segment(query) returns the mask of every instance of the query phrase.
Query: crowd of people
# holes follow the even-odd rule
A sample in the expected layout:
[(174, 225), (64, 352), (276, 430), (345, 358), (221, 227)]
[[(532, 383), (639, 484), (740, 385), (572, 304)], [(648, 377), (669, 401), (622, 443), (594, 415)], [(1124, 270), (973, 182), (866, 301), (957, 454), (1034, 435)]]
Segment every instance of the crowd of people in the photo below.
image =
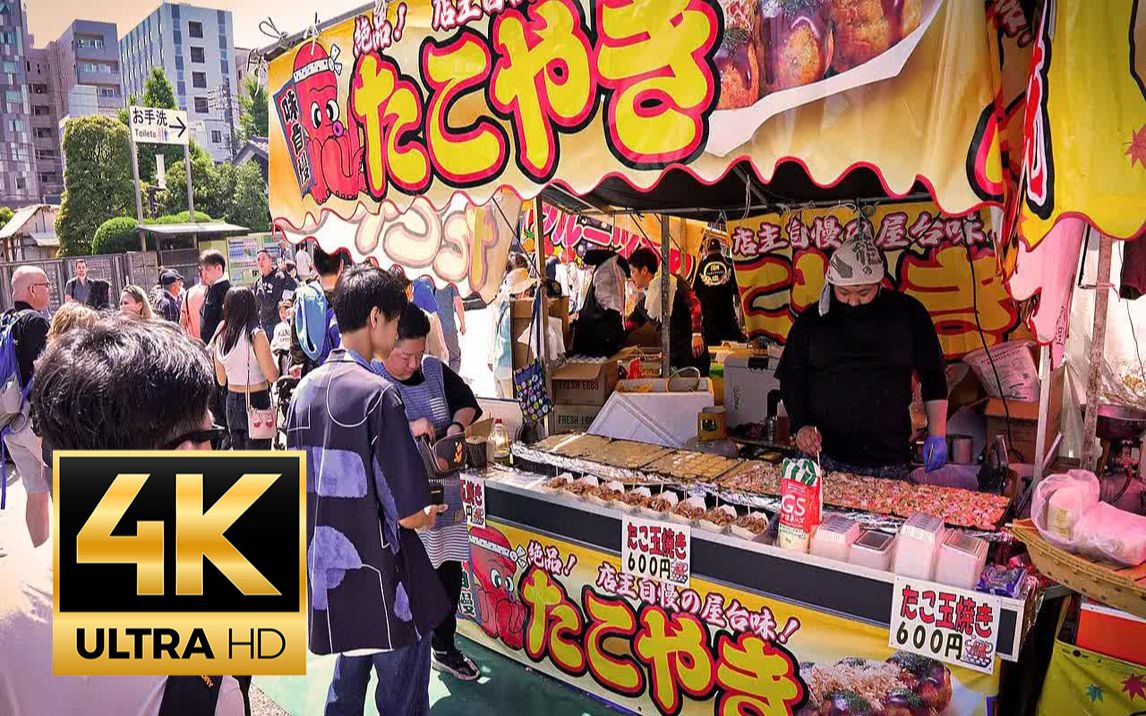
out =
[[(0, 346), (9, 341), (17, 368), (4, 390), (15, 389), (17, 409), (6, 422), (1, 439), (27, 492), (26, 523), (33, 548), (0, 560), (0, 713), (70, 712), (99, 706), (93, 713), (247, 713), (249, 678), (235, 677), (209, 687), (199, 678), (121, 677), (94, 680), (51, 676), (51, 552), (49, 548), (52, 450), (267, 449), (280, 429), (288, 448), (306, 451), (308, 459), (308, 551), (310, 650), (339, 656), (325, 712), (362, 714), (371, 669), (379, 675), (375, 701), (381, 714), (426, 713), (430, 666), (462, 680), (477, 680), (480, 670), (455, 642), (456, 614), (469, 542), (459, 492), (448, 489), (441, 504), (433, 504), (417, 442), (462, 432), (482, 414), (477, 399), (450, 363), (460, 363), (457, 334), (465, 330), (464, 308), (456, 290), (444, 292), (368, 264), (349, 267), (343, 255), (314, 250), (311, 258), (315, 279), (301, 283), (260, 253), (260, 278), (253, 287), (230, 285), (222, 253), (207, 250), (199, 257), (197, 286), (184, 292), (180, 274), (165, 269), (152, 296), (135, 286), (124, 287), (118, 312), (93, 308), (85, 266), (66, 292), (66, 302), (47, 319), (52, 286), (42, 268), (22, 267), (12, 275), (14, 307), (0, 324)], [(333, 586), (312, 577), (325, 573), (324, 563), (338, 559), (343, 542), (351, 544), (363, 563), (384, 575), (381, 588), (350, 579)], [(261, 423), (276, 397), (282, 398), (284, 419)], [(276, 390), (280, 377), (297, 384), (285, 397)], [(433, 325), (438, 329), (436, 356), (427, 349)], [(0, 393), (0, 411), (9, 404)]]
[[(418, 443), (464, 432), (483, 413), (472, 391), (460, 375), (460, 335), (466, 332), (465, 306), (457, 291), (367, 264), (350, 266), (343, 253), (329, 254), (317, 247), (304, 253), (309, 278), (300, 275), (299, 266), (258, 253), (259, 276), (252, 287), (230, 285), (224, 255), (204, 250), (197, 264), (198, 281), (187, 291), (177, 270), (163, 269), (152, 293), (130, 284), (122, 290), (118, 313), (98, 304), (101, 292), (81, 259), (65, 290), (65, 303), (47, 319), (52, 286), (42, 268), (22, 267), (12, 275), (13, 308), (0, 321), (0, 355), (10, 345), (15, 368), (0, 392), (0, 436), (27, 494), (25, 521), (34, 549), (0, 564), (0, 642), (21, 646), (0, 652), (0, 713), (66, 712), (105, 702), (112, 713), (244, 713), (249, 679), (236, 677), (207, 690), (198, 679), (146, 677), (87, 680), (51, 676), (51, 584), (49, 540), (53, 450), (233, 449), (264, 450), (278, 444), (305, 452), (308, 463), (308, 539), (309, 649), (338, 657), (326, 704), (327, 714), (362, 714), (371, 670), (378, 674), (374, 700), (381, 714), (425, 714), (431, 667), (470, 682), (481, 674), (455, 640), (464, 562), (469, 559), (469, 541), (458, 487), (433, 500)], [(684, 280), (670, 279), (670, 316), (660, 316), (660, 263), (654, 253), (639, 249), (626, 260), (611, 254), (587, 269), (570, 260), (555, 266), (546, 291), (574, 293), (581, 335), (592, 335), (609, 321), (618, 340), (645, 324), (673, 324), (673, 363), (699, 361), (711, 326), (701, 323), (696, 294)], [(525, 266), (512, 268), (493, 307), (495, 328), (489, 361), (504, 397), (512, 397), (510, 311), (513, 300), (531, 295), (541, 280)], [(347, 550), (382, 579), (326, 581), (321, 575), (341, 569)], [(636, 306), (626, 311), (626, 287), (638, 289)]]

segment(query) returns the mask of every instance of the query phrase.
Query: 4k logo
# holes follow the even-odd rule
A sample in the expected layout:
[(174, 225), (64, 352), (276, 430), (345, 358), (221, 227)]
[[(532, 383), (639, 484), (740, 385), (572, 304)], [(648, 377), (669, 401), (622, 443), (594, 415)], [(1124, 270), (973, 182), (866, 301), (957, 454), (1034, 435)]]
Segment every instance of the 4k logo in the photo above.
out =
[(302, 452), (228, 453), (193, 452), (55, 453), (56, 538), (55, 547), (54, 673), (59, 674), (103, 675), (110, 674), (305, 674), (305, 460)]

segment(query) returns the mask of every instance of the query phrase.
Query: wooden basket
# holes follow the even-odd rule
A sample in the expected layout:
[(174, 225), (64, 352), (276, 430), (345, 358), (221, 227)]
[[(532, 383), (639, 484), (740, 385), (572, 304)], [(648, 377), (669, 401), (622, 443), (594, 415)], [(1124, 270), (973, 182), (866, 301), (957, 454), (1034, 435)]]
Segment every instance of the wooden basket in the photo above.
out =
[(1040, 572), (1079, 593), (1110, 606), (1124, 610), (1139, 617), (1146, 618), (1146, 564), (1128, 568), (1109, 563), (1095, 561), (1082, 556), (1073, 554), (1055, 546), (1043, 538), (1031, 520), (1025, 518), (1008, 526), (1009, 531), (1028, 547), (1033, 561)]

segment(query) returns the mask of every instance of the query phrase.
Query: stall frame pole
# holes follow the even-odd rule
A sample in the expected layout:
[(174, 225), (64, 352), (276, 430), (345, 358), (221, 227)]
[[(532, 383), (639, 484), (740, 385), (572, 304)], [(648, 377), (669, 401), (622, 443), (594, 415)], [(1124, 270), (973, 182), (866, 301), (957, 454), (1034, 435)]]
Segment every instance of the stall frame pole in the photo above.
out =
[[(1099, 232), (1099, 256), (1095, 284), (1094, 318), (1089, 360), (1089, 374), (1087, 384), (1081, 460), (1081, 467), (1086, 470), (1096, 471), (1098, 456), (1096, 436), (1102, 366), (1105, 343), (1109, 297), (1112, 286), (1110, 279), (1113, 239)], [(1088, 225), (1087, 232), (1094, 231)]]
[[(538, 349), (539, 353), (537, 357), (544, 368), (544, 373), (546, 394), (552, 396), (552, 387), (548, 359), (548, 328), (549, 312), (545, 266), (545, 242), (543, 233), (544, 215), (544, 205), (542, 197), (539, 195), (534, 198), (534, 222), (533, 229), (535, 240), (535, 262), (538, 275), (538, 294), (541, 304), (540, 325), (535, 327), (539, 332), (540, 338)], [(551, 434), (554, 426), (554, 414), (551, 409), (546, 419), (547, 433)]]
[[(671, 375), (670, 354), (671, 307), (669, 298), (670, 290), (670, 217), (666, 214), (661, 214), (661, 245), (660, 249), (661, 257), (661, 324), (662, 374), (666, 379)], [(684, 287), (678, 287), (679, 291)]]
[(1033, 458), (1034, 464), (1032, 479), (1032, 487), (1037, 486), (1043, 477), (1046, 448), (1046, 429), (1048, 418), (1051, 371), (1051, 356), (1049, 346), (1043, 345), (1040, 351), (1040, 363), (1039, 367), (1040, 389), (1035, 451)]

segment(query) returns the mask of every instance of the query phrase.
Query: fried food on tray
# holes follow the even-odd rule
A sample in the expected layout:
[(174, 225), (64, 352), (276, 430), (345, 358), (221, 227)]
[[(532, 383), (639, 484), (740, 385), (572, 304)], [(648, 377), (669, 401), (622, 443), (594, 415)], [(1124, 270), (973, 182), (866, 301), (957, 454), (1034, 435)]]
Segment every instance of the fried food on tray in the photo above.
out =
[(759, 49), (763, 71), (763, 90), (765, 94), (808, 84), (822, 79), (831, 65), (834, 46), (826, 0), (762, 0), (761, 8)]
[(733, 524), (733, 531), (742, 536), (749, 538), (753, 538), (763, 533), (767, 530), (769, 523), (769, 518), (765, 513), (759, 512), (751, 512), (737, 517)]
[(704, 517), (707, 511), (703, 498), (691, 497), (678, 503), (672, 511), (672, 515), (687, 521), (696, 521)]
[(573, 482), (572, 476), (563, 474), (548, 479), (541, 483), (541, 487), (545, 489), (554, 490), (564, 489)]
[(630, 469), (640, 468), (671, 452), (671, 449), (656, 445), (626, 440), (614, 440), (601, 453), (590, 456), (597, 461), (615, 467)]
[(647, 506), (649, 510), (660, 513), (666, 513), (673, 509), (678, 504), (679, 499), (675, 493), (669, 492), (663, 492), (653, 497), (649, 502)]
[(716, 455), (683, 451), (674, 451), (660, 458), (645, 467), (647, 471), (659, 473), (680, 481), (712, 481), (743, 463), (738, 459), (731, 459)]
[(647, 507), (652, 499), (650, 491), (644, 487), (639, 487), (625, 493), (619, 500), (629, 507)]
[(600, 454), (612, 439), (593, 435), (582, 434), (569, 441), (562, 444), (554, 450), (555, 454), (573, 458), (591, 455)]
[(861, 64), (885, 52), (917, 28), (922, 20), (922, 0), (829, 0), (833, 24), (834, 52), (831, 67), (838, 72), (843, 72)]

